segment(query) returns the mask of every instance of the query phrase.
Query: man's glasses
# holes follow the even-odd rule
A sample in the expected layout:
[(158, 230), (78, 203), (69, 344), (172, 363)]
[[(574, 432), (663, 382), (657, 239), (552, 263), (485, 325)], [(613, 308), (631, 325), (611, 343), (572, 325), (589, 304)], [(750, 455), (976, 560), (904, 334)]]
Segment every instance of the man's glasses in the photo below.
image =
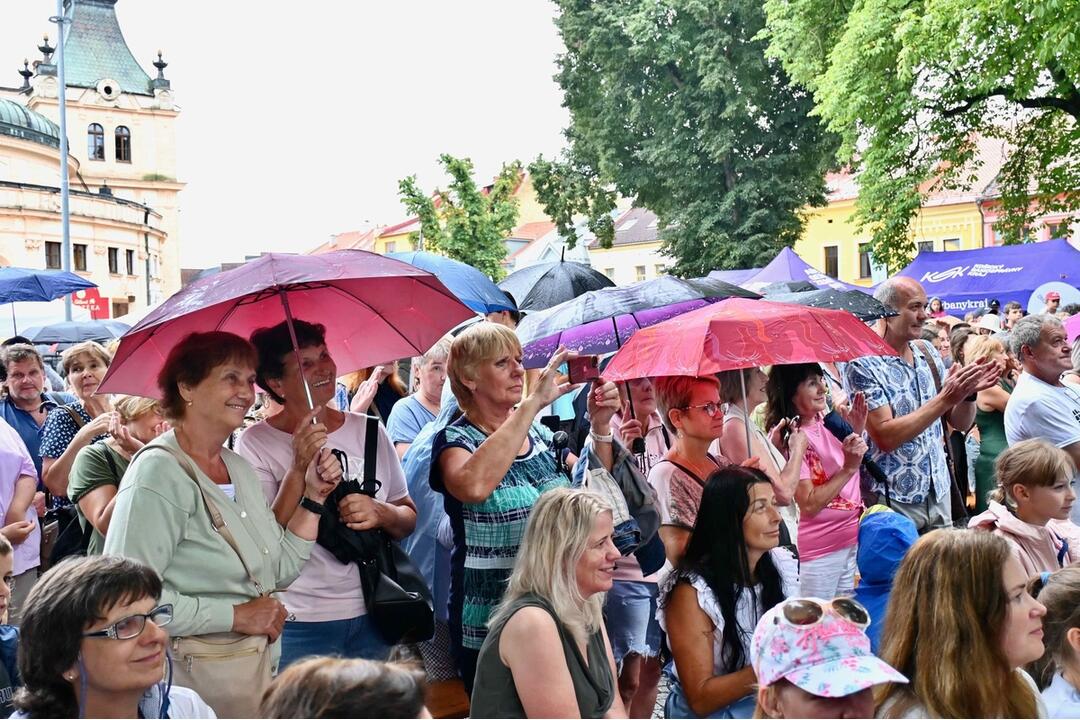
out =
[(711, 417), (715, 417), (722, 409), (719, 403), (712, 402), (708, 402), (703, 404), (687, 406), (683, 408), (683, 410), (698, 409), (703, 409), (706, 414)]
[(162, 627), (170, 623), (173, 618), (173, 604), (164, 604), (155, 608), (146, 614), (138, 614), (125, 617), (102, 630), (82, 634), (83, 638), (104, 637), (116, 640), (125, 640), (135, 638), (143, 632), (147, 619), (152, 620), (158, 627)]

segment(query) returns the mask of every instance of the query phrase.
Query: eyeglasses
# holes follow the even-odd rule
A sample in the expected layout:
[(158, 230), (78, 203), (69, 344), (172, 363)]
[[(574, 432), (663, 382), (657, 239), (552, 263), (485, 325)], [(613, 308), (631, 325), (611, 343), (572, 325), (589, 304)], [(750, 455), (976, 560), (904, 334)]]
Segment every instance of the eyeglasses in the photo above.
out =
[(683, 408), (683, 410), (698, 409), (703, 409), (706, 414), (711, 417), (715, 417), (722, 409), (718, 403), (712, 402), (708, 402), (703, 404), (687, 406)]
[(132, 639), (138, 636), (143, 632), (147, 619), (152, 620), (159, 628), (167, 625), (173, 620), (173, 604), (164, 604), (155, 608), (146, 614), (138, 614), (125, 617), (113, 624), (102, 630), (82, 634), (83, 638), (104, 637), (116, 640), (123, 640)]
[(835, 615), (863, 628), (868, 627), (870, 623), (869, 613), (861, 604), (852, 599), (841, 597), (828, 602), (823, 602), (810, 598), (795, 599), (786, 601), (783, 605), (781, 614), (774, 617), (774, 622), (779, 623), (781, 617), (792, 626), (805, 627), (813, 625), (821, 621), (829, 609)]

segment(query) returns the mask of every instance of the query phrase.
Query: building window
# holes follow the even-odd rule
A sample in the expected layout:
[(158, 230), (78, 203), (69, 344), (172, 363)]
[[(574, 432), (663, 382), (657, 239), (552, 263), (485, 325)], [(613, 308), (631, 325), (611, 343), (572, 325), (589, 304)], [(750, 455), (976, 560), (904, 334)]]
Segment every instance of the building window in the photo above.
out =
[(943, 249), (946, 251), (957, 251), (961, 249), (960, 244), (960, 238), (950, 238), (943, 240)]
[(74, 269), (80, 271), (87, 271), (87, 246), (84, 244), (73, 244), (73, 261)]
[(115, 157), (118, 162), (131, 163), (131, 134), (129, 129), (124, 126), (118, 126), (115, 131)]
[(57, 242), (45, 241), (46, 269), (62, 269), (62, 264), (61, 243)]
[(102, 126), (97, 123), (91, 123), (88, 128), (88, 159), (105, 161), (104, 131)]
[(112, 274), (119, 274), (119, 249), (111, 247), (108, 250), (108, 262), (109, 272)]
[(640, 282), (646, 279), (646, 266), (636, 266), (636, 280)]
[(871, 248), (870, 243), (861, 243), (859, 246), (859, 255), (860, 279), (868, 279), (872, 277)]
[(385, 253), (388, 254), (396, 252), (396, 241), (387, 241), (385, 247)]
[(126, 255), (126, 270), (128, 275), (135, 275), (135, 251), (131, 249), (128, 249), (125, 251)]
[(824, 248), (825, 266), (825, 272), (829, 277), (838, 278), (838, 246), (827, 246)]
[(614, 282), (615, 274), (615, 268), (609, 267), (604, 269), (604, 274), (610, 279)]

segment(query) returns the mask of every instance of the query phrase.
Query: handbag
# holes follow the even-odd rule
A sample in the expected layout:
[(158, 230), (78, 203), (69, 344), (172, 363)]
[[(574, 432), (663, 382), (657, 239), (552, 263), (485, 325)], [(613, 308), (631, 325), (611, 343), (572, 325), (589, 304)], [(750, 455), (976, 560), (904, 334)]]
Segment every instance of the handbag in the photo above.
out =
[[(272, 679), (272, 656), (267, 635), (247, 635), (235, 632), (224, 632), (171, 638), (173, 684), (195, 690), (214, 710), (219, 718), (259, 718), (259, 704)], [(250, 581), (260, 597), (271, 595), (256, 578), (218, 508), (199, 481), (188, 459), (168, 446), (152, 445), (139, 452), (157, 449), (165, 451), (174, 457), (198, 489), (214, 529), (238, 556)]]
[(332, 451), (342, 464), (345, 478), (327, 498), (320, 520), (318, 542), (343, 563), (353, 562), (357, 564), (367, 612), (384, 641), (391, 645), (402, 643), (409, 644), (429, 640), (434, 636), (435, 625), (431, 590), (407, 553), (381, 529), (361, 531), (352, 530), (340, 521), (336, 510), (341, 499), (350, 494), (361, 493), (373, 498), (381, 484), (376, 478), (379, 432), (379, 420), (368, 415), (365, 436), (363, 483), (348, 479), (347, 456), (339, 450)]

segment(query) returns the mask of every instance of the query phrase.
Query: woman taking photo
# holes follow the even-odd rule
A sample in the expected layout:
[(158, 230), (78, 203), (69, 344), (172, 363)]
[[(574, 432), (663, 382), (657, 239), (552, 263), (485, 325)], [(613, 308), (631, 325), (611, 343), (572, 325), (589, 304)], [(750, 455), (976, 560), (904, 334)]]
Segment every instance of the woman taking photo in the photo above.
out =
[(847, 420), (854, 431), (841, 443), (822, 422), (827, 411), (826, 390), (820, 366), (816, 363), (773, 366), (767, 387), (768, 401), (766, 425), (774, 428), (787, 418), (795, 418), (808, 440), (795, 497), (800, 511), (799, 544), (801, 589), (804, 595), (828, 600), (854, 590), (859, 519), (863, 509), (859, 468), (868, 447), (862, 437), (867, 415), (867, 405), (861, 392), (852, 396)]
[[(797, 543), (798, 510), (794, 498), (799, 481), (807, 442), (805, 433), (797, 428), (787, 434), (787, 447), (791, 457), (788, 461), (778, 448), (781, 434), (787, 426), (787, 418), (773, 426), (768, 437), (751, 418), (755, 410), (767, 400), (766, 389), (769, 377), (757, 367), (740, 370), (725, 371), (718, 374), (721, 401), (726, 404), (723, 433), (720, 444), (723, 454), (733, 463), (741, 463), (752, 457), (759, 457), (759, 466), (770, 478), (786, 528), (793, 544)], [(747, 428), (749, 428), (750, 447), (747, 447)]]
[(990, 494), (989, 509), (969, 521), (969, 527), (992, 531), (1008, 540), (1014, 555), (1029, 577), (1070, 565), (1080, 557), (1080, 529), (1068, 519), (1077, 495), (1073, 486), (1076, 469), (1068, 453), (1043, 440), (1033, 439), (1020, 442), (1008, 448), (997, 457), (996, 470), (999, 485)]
[(140, 563), (117, 556), (67, 559), (45, 574), (31, 594), (20, 632), (18, 665), (23, 687), (15, 694), (16, 717), (29, 718), (215, 718), (215, 714), (194, 690), (169, 682), (168, 634), (164, 628), (173, 620), (173, 606), (161, 602), (162, 584), (156, 572)]
[(1005, 540), (990, 533), (936, 529), (919, 539), (902, 562), (890, 598), (879, 657), (906, 677), (911, 684), (888, 683), (877, 692), (878, 718), (1024, 718), (1047, 717), (1034, 682), (1022, 668), (1044, 655), (1042, 619), (1047, 610), (1026, 591), (1028, 578)]
[[(241, 426), (254, 398), (256, 352), (248, 341), (226, 332), (192, 333), (173, 348), (158, 376), (162, 410), (174, 427), (148, 444), (130, 464), (117, 497), (103, 553), (140, 560), (156, 570), (163, 579), (162, 601), (173, 606), (173, 652), (177, 679), (187, 681), (223, 717), (250, 717), (255, 715), (262, 690), (268, 685), (280, 651), (277, 643), (287, 615), (283, 604), (269, 594), (293, 581), (309, 556), (317, 533), (319, 515), (314, 511), (337, 482), (337, 476), (324, 481), (317, 471), (305, 473), (304, 497), (285, 529), (280, 526), (269, 508), (255, 472), (245, 459), (223, 446), (230, 434)], [(251, 680), (242, 693), (222, 682), (230, 666)], [(230, 658), (206, 662), (205, 657), (224, 653)], [(316, 416), (313, 411), (304, 417), (308, 424)]]
[(418, 388), (414, 393), (400, 400), (394, 404), (386, 424), (387, 431), (395, 446), (398, 457), (402, 458), (421, 429), (430, 422), (434, 421), (440, 412), (442, 392), (446, 377), (446, 365), (451, 341), (444, 339), (438, 342), (422, 356), (414, 361), (413, 366), (419, 379)]
[(979, 392), (977, 396), (975, 421), (978, 428), (979, 444), (979, 453), (974, 465), (976, 512), (981, 513), (989, 507), (988, 497), (997, 485), (994, 469), (995, 461), (1000, 453), (1008, 447), (1004, 426), (1004, 411), (1014, 386), (1010, 378), (1011, 365), (1007, 351), (1001, 341), (989, 336), (972, 336), (965, 342), (964, 355), (966, 363), (974, 363), (986, 358), (1000, 367), (1000, 373), (997, 385)]
[(534, 506), (503, 601), (491, 616), (490, 630), (479, 655), (471, 708), (471, 718), (578, 718), (627, 717), (615, 685), (615, 665), (602, 618), (602, 594), (610, 588), (619, 553), (612, 540), (613, 526), (611, 510), (598, 495), (564, 487), (545, 494)]
[[(351, 479), (361, 481), (367, 435), (366, 418), (354, 413), (343, 413), (331, 407), (335, 386), (336, 366), (326, 347), (324, 326), (293, 320), (303, 371), (299, 371), (289, 329), (285, 323), (255, 331), (251, 339), (258, 353), (257, 383), (284, 408), (281, 412), (246, 429), (237, 442), (237, 452), (251, 463), (280, 526), (287, 527), (295, 516), (306, 487), (305, 477), (311, 464), (317, 464), (324, 477), (337, 477), (343, 468), (331, 449), (344, 452)], [(330, 655), (385, 660), (390, 650), (368, 614), (356, 562), (342, 563), (322, 545), (316, 544), (296, 580), (279, 597), (292, 617), (282, 633), (282, 668), (307, 655)], [(397, 455), (384, 429), (378, 425), (376, 478), (380, 484), (374, 498), (357, 493), (344, 497), (338, 505), (339, 517), (359, 530), (381, 529), (397, 541), (413, 531), (417, 517)], [(305, 381), (318, 411), (315, 425), (310, 420)]]
[(674, 443), (662, 462), (655, 464), (647, 479), (655, 493), (661, 520), (660, 534), (669, 561), (676, 565), (683, 552), (696, 521), (705, 481), (714, 471), (729, 464), (727, 458), (710, 452), (710, 448), (721, 436), (725, 426), (716, 377), (699, 377), (674, 376), (659, 378), (656, 382), (658, 403), (665, 426), (674, 437)]
[(76, 398), (76, 402), (61, 407), (49, 414), (43, 426), (40, 453), (42, 460), (42, 479), (49, 492), (56, 497), (66, 497), (71, 467), (79, 451), (93, 442), (107, 438), (110, 425), (115, 419), (108, 397), (95, 395), (97, 388), (108, 369), (112, 359), (104, 347), (92, 340), (72, 346), (62, 354), (62, 366), (67, 383)]
[(120, 396), (115, 400), (114, 407), (116, 416), (107, 439), (93, 443), (79, 451), (71, 468), (67, 496), (76, 508), (80, 525), (85, 530), (88, 524), (93, 527), (87, 551), (88, 556), (101, 554), (114, 507), (114, 499), (121, 480), (134, 453), (168, 429), (156, 400), (134, 396)]
[[(472, 325), (453, 340), (449, 362), (450, 385), (464, 415), (438, 433), (432, 443), (431, 486), (444, 494), (454, 540), (451, 577), (450, 612), (451, 641), (467, 690), (471, 690), (477, 654), (487, 633), (488, 617), (501, 598), (532, 507), (545, 491), (569, 484), (568, 473), (562, 466), (576, 459), (548, 448), (552, 436), (534, 421), (538, 412), (557, 398), (575, 389), (556, 372), (570, 354), (561, 348), (540, 375), (529, 395), (522, 400), (524, 377), (520, 345), (513, 330), (491, 322)], [(595, 453), (606, 470), (610, 471), (613, 457), (609, 425), (619, 402), (616, 385), (596, 380), (587, 400)]]
[(756, 678), (751, 663), (750, 640), (760, 616), (786, 598), (799, 596), (797, 561), (788, 549), (778, 547), (781, 521), (770, 479), (760, 470), (733, 466), (712, 473), (702, 496), (696, 524), (685, 553), (667, 582), (658, 617), (667, 634), (676, 674), (665, 708), (666, 718), (727, 717), (751, 717), (754, 711)]

